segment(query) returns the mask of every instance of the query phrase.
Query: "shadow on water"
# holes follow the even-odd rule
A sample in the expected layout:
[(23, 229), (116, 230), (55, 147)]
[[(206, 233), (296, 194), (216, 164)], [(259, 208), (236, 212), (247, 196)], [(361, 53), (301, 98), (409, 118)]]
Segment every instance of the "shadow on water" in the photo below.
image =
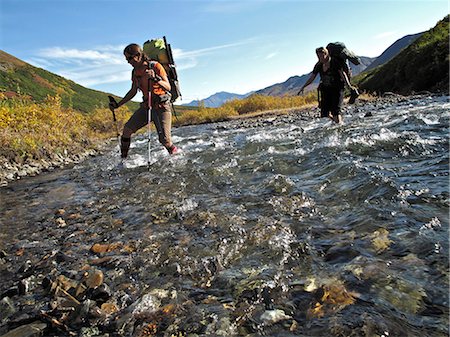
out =
[[(210, 335), (223, 336), (448, 336), (448, 200), (448, 146), (449, 108), (448, 97), (423, 97), (377, 107), (369, 103), (345, 117), (346, 123), (340, 127), (327, 121), (294, 116), (186, 127), (174, 129), (174, 140), (182, 150), (178, 156), (169, 157), (153, 139), (151, 165), (147, 168), (147, 142), (143, 137), (134, 139), (129, 160), (120, 167), (117, 148), (78, 165), (14, 183), (2, 189), (0, 208), (1, 319), (0, 334), (36, 321), (45, 323), (41, 329), (45, 335), (62, 335), (77, 331), (87, 336), (105, 335), (166, 336)], [(371, 118), (362, 118), (369, 109), (377, 109)]]

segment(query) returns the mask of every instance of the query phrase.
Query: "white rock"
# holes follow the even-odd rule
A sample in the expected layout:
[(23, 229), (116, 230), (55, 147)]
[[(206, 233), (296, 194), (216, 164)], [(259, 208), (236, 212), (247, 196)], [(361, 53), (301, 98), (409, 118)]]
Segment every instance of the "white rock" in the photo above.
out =
[(267, 325), (274, 324), (280, 321), (290, 319), (293, 317), (286, 315), (284, 311), (279, 309), (274, 309), (276, 310), (267, 310), (261, 315), (260, 319)]

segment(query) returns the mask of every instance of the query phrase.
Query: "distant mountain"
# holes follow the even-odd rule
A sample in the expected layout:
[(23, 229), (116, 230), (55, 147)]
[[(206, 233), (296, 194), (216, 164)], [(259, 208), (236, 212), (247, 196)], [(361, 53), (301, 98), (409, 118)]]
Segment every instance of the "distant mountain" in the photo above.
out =
[(364, 56), (360, 56), (361, 64), (359, 65), (354, 65), (350, 63), (350, 66), (352, 70), (352, 76), (355, 76), (366, 70), (370, 64), (371, 65), (374, 61), (375, 62), (377, 58), (366, 57)]
[(379, 67), (370, 70), (361, 74), (356, 79), (360, 88), (367, 91), (380, 93), (387, 92), (393, 92), (401, 94), (410, 94), (414, 92), (426, 91), (439, 92), (439, 91), (448, 93), (449, 89), (449, 21), (448, 14), (444, 19), (438, 22), (436, 26), (425, 32), (397, 55), (388, 62)]
[(192, 101), (189, 103), (183, 104), (183, 106), (193, 106), (197, 107), (201, 104), (202, 104), (206, 107), (218, 107), (222, 105), (224, 103), (230, 100), (237, 99), (242, 99), (248, 96), (253, 92), (241, 95), (222, 91), (214, 94), (205, 99), (201, 100), (196, 100)]
[(399, 53), (406, 47), (412, 43), (423, 34), (423, 32), (415, 34), (408, 35), (396, 41), (390, 46), (368, 66), (365, 70), (370, 70), (389, 61), (393, 58)]
[[(284, 82), (275, 84), (255, 92), (256, 95), (274, 96), (295, 95), (297, 94), (301, 87), (307, 80), (310, 76), (310, 74), (306, 74), (299, 76), (293, 76), (289, 78)], [(319, 78), (318, 76), (311, 85), (306, 88), (308, 92), (309, 91), (317, 88), (319, 82)]]

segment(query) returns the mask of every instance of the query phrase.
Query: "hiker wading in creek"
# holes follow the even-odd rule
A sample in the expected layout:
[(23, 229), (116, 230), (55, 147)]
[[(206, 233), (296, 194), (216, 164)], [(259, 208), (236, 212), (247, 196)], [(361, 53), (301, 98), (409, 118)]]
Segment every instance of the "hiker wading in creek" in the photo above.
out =
[(128, 102), (137, 94), (139, 89), (143, 95), (143, 101), (140, 106), (129, 119), (124, 126), (121, 138), (121, 157), (126, 158), (130, 147), (131, 135), (149, 123), (149, 109), (151, 112), (151, 119), (154, 123), (158, 134), (159, 141), (167, 150), (171, 154), (177, 153), (178, 149), (172, 142), (171, 137), (171, 128), (172, 108), (170, 100), (170, 91), (171, 87), (165, 69), (160, 63), (148, 59), (141, 48), (138, 44), (130, 44), (124, 50), (124, 55), (127, 61), (133, 68), (131, 79), (132, 81), (132, 87), (121, 101), (109, 103), (110, 108), (115, 109)]
[(316, 49), (316, 54), (319, 60), (316, 64), (311, 75), (297, 94), (301, 94), (308, 85), (312, 83), (319, 73), (321, 80), (318, 88), (320, 97), (319, 104), (321, 111), (321, 117), (328, 117), (337, 123), (341, 123), (343, 120), (341, 113), (341, 107), (344, 96), (344, 88), (346, 84), (352, 91), (356, 91), (356, 88), (351, 85), (345, 70), (342, 64), (339, 60), (332, 58), (330, 54), (326, 48), (322, 47)]

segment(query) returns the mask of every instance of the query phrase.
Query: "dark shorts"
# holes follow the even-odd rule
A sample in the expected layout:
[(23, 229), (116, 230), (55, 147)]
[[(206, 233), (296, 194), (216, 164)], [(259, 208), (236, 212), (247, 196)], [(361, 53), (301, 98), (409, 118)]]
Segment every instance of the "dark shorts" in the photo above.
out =
[(340, 115), (341, 107), (343, 102), (344, 94), (344, 89), (339, 87), (322, 87), (320, 90), (320, 97), (321, 95), (320, 103), (321, 113), (321, 117), (328, 117), (330, 112), (334, 116)]
[[(157, 130), (160, 143), (167, 146), (172, 144), (171, 137), (172, 111), (171, 104), (168, 102), (156, 108), (152, 109), (151, 118)], [(141, 106), (138, 110), (137, 109), (126, 123), (125, 127), (129, 128), (134, 133), (141, 128), (148, 124), (148, 108), (145, 106)]]

